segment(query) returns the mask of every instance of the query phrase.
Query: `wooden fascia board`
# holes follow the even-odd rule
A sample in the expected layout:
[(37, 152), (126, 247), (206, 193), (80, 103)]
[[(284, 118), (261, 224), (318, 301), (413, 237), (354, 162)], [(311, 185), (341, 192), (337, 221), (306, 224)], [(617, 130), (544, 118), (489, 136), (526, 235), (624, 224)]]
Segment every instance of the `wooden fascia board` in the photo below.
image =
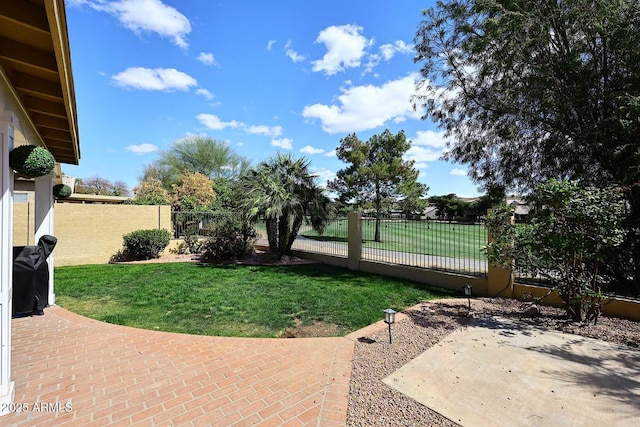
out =
[(76, 104), (71, 65), (71, 61), (64, 5), (64, 0), (44, 0), (45, 6), (56, 59), (57, 63), (65, 109), (66, 109), (72, 140), (75, 162), (77, 164), (80, 157), (80, 152), (77, 119)]

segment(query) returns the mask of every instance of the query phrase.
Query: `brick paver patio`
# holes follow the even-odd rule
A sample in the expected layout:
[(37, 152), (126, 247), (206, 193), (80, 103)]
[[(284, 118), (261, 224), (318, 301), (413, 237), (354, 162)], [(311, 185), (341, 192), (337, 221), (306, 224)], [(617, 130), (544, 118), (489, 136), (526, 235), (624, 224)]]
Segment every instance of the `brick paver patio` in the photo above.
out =
[(149, 331), (107, 324), (83, 317), (56, 306), (44, 310), (46, 315), (12, 320), (12, 377), (15, 382), (15, 411), (0, 418), (0, 425), (7, 426), (107, 426), (207, 426), (330, 426), (345, 425), (354, 341), (344, 338), (255, 339), (198, 336)]

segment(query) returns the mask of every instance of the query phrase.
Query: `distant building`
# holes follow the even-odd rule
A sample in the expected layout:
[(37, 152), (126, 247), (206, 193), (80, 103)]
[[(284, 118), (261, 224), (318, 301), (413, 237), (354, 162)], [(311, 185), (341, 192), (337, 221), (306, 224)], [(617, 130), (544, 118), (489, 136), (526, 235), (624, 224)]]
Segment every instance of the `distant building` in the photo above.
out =
[(421, 215), (421, 219), (428, 220), (433, 219), (437, 219), (437, 207), (434, 205), (430, 205), (426, 207), (423, 211)]
[(528, 222), (531, 208), (524, 199), (517, 197), (511, 196), (506, 198), (506, 203), (514, 209), (514, 218), (516, 223)]

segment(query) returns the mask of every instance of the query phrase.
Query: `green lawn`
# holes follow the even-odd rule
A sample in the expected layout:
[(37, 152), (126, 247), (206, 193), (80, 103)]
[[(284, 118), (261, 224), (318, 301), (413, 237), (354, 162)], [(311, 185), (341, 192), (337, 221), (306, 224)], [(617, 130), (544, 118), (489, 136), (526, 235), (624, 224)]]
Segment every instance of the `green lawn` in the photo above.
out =
[[(485, 259), (486, 257), (481, 248), (487, 244), (486, 226), (480, 224), (466, 224), (428, 221), (384, 220), (381, 225), (381, 242), (374, 242), (375, 220), (369, 219), (362, 221), (363, 247), (370, 248), (457, 258), (476, 259)], [(337, 220), (330, 224), (324, 234), (320, 236), (313, 230), (302, 232), (303, 236), (319, 240), (345, 242), (347, 241), (347, 220)]]
[(56, 268), (56, 302), (61, 306), (84, 316), (111, 323), (154, 330), (220, 336), (275, 337), (298, 321), (304, 324), (320, 321), (338, 325), (345, 334), (382, 319), (382, 310), (389, 307), (400, 310), (424, 300), (452, 296), (453, 292), (397, 279), (360, 273), (319, 264), (276, 267), (224, 266), (206, 266), (188, 263), (169, 263), (164, 264), (72, 266)]

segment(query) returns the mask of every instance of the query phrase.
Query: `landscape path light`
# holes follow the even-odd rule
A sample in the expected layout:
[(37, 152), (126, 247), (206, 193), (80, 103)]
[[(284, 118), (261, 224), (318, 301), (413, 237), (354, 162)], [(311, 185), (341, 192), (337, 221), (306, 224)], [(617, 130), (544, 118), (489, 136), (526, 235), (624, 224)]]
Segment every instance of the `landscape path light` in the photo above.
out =
[(388, 324), (389, 332), (389, 341), (390, 345), (392, 343), (391, 324), (395, 323), (395, 315), (397, 313), (393, 310), (389, 308), (384, 310), (384, 322)]
[(472, 287), (470, 284), (466, 284), (463, 288), (465, 296), (468, 298), (468, 306), (469, 310), (471, 310), (470, 299), (472, 295)]

